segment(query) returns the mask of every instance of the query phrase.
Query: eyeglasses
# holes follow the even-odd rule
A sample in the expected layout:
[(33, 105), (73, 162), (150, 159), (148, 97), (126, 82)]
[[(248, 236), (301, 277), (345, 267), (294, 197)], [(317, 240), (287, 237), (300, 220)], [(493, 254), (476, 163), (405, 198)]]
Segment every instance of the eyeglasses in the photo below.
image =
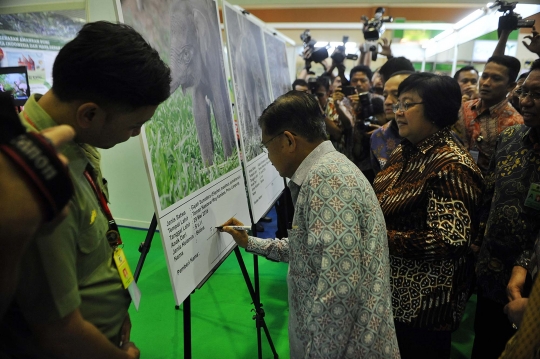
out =
[(397, 102), (397, 103), (392, 105), (392, 109), (394, 113), (397, 113), (399, 111), (406, 111), (411, 107), (415, 105), (422, 104), (423, 104), (423, 102), (411, 103), (413, 102), (400, 103), (402, 102)]
[(539, 100), (540, 98), (540, 93), (538, 92), (534, 92), (530, 91), (526, 92), (521, 88), (520, 88), (516, 90), (515, 93), (520, 99), (523, 99), (527, 97), (528, 95), (534, 101)]
[(281, 135), (283, 135), (285, 131), (282, 131), (282, 132), (276, 135), (269, 140), (260, 144), (260, 147), (262, 151), (268, 153), (268, 150), (267, 145), (271, 142), (276, 138), (280, 136)]

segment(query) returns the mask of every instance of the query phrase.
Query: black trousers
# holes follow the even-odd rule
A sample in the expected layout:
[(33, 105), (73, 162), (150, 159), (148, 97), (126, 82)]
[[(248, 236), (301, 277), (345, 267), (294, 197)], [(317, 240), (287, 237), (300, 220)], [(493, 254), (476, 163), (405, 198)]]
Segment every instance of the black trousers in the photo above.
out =
[(400, 322), (395, 322), (396, 332), (401, 359), (449, 359), (451, 351), (451, 331), (431, 331), (424, 329), (416, 328), (412, 328)]
[(503, 351), (508, 340), (515, 334), (516, 330), (512, 328), (512, 325), (503, 311), (504, 305), (482, 296), (480, 292), (477, 295), (477, 304), (474, 323), (475, 337), (472, 352), (471, 359), (497, 359)]

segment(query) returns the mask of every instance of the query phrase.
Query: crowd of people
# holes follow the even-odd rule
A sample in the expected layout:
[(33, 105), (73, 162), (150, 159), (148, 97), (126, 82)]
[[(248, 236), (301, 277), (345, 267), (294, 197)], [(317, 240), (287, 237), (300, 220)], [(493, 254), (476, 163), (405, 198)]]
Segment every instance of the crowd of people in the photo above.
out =
[[(392, 57), (389, 42), (383, 43), (387, 62), (374, 71), (363, 62), (351, 69), (346, 79), (344, 64), (332, 62), (321, 76), (313, 79), (305, 69), (293, 83), (293, 90), (279, 98), (263, 112), (260, 120), (262, 143), (279, 174), (288, 178), (294, 214), (287, 238), (262, 239), (225, 227), (239, 245), (256, 254), (289, 263), (289, 289), (291, 358), (360, 358), (364, 357), (451, 358), (451, 333), (459, 329), (466, 305), (474, 292), (477, 297), (472, 358), (534, 358), (540, 353), (539, 284), (534, 285), (540, 252), (540, 130), (540, 58), (523, 74), (519, 59), (503, 54), (505, 34), (480, 73), (472, 66), (463, 66), (452, 76), (417, 71), (406, 57)], [(525, 46), (540, 57), (540, 36), (534, 29)], [(242, 225), (234, 217), (225, 225)], [(326, 136), (317, 129), (325, 124)], [(372, 290), (377, 277), (378, 291)], [(366, 342), (366, 331), (373, 336)]]
[[(296, 79), (291, 91), (279, 97), (260, 114), (261, 146), (281, 176), (290, 178), (288, 189), (295, 212), (286, 238), (260, 239), (230, 227), (243, 224), (233, 217), (222, 226), (242, 248), (273, 260), (288, 262), (290, 358), (450, 358), (452, 332), (458, 330), (470, 296), (476, 291), (475, 337), (472, 358), (532, 358), (540, 352), (540, 286), (536, 277), (540, 259), (540, 58), (522, 75), (519, 60), (496, 51), (479, 74), (473, 67), (462, 67), (453, 77), (417, 71), (405, 57), (391, 57), (390, 42), (383, 43), (387, 62), (374, 72), (363, 62), (352, 68), (347, 79), (343, 64), (334, 64), (316, 80)], [(19, 118), (31, 135), (2, 133), (0, 141), (0, 236), (4, 250), (0, 252), (1, 287), (0, 310), (0, 358), (140, 358), (140, 351), (130, 340), (129, 298), (116, 260), (122, 256), (121, 239), (107, 205), (107, 185), (101, 174), (99, 148), (110, 148), (140, 133), (140, 128), (169, 96), (170, 70), (153, 48), (130, 26), (101, 22), (85, 24), (74, 39), (62, 48), (53, 65), (53, 88), (43, 95), (33, 94)], [(39, 174), (49, 160), (57, 173), (66, 173), (59, 187), (55, 177)], [(525, 47), (540, 56), (540, 36), (534, 29)], [(43, 153), (38, 164), (34, 152), (24, 151), (29, 140)], [(121, 84), (127, 91), (119, 92), (100, 86), (104, 82)], [(13, 115), (1, 96), (2, 117)], [(58, 156), (52, 147), (62, 145)]]

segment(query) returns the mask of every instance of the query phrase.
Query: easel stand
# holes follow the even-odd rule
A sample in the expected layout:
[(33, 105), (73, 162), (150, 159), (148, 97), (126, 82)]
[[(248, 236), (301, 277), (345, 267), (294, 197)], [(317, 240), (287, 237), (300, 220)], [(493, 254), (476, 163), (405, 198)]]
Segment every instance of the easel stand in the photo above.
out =
[[(259, 276), (258, 267), (258, 257), (254, 254), (254, 278), (255, 286), (253, 286), (240, 251), (239, 247), (235, 246), (234, 251), (255, 308), (254, 310), (255, 314), (253, 318), (256, 324), (257, 332), (258, 358), (262, 359), (262, 341), (261, 328), (263, 328), (275, 359), (279, 358), (272, 340), (267, 326), (264, 319), (265, 314), (260, 301)], [(184, 359), (192, 359), (191, 326), (191, 294), (182, 302), (183, 308), (184, 344)], [(152, 218), (151, 223), (144, 242), (139, 247), (140, 257), (134, 275), (135, 281), (138, 281), (145, 260), (151, 246), (151, 243), (157, 227), (157, 221), (155, 213)], [(252, 224), (252, 228), (254, 237), (256, 234), (256, 224)], [(177, 311), (180, 306), (176, 306)]]

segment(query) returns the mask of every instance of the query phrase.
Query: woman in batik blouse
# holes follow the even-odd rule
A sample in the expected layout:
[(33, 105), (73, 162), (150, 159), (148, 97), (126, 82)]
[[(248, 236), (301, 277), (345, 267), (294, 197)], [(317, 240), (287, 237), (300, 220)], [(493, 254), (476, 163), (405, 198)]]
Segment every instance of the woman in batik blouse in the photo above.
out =
[(397, 337), (402, 358), (450, 358), (451, 334), (458, 327), (470, 293), (473, 275), (473, 257), (469, 247), (476, 233), (477, 223), (475, 212), (481, 195), (482, 175), (470, 154), (457, 144), (449, 128), (456, 122), (461, 102), (460, 86), (453, 78), (426, 73), (411, 74), (398, 88), (398, 103), (394, 105), (395, 116), (402, 142), (391, 155), (385, 167), (377, 176), (374, 182), (374, 188), (385, 217), (390, 251), (392, 298)]

